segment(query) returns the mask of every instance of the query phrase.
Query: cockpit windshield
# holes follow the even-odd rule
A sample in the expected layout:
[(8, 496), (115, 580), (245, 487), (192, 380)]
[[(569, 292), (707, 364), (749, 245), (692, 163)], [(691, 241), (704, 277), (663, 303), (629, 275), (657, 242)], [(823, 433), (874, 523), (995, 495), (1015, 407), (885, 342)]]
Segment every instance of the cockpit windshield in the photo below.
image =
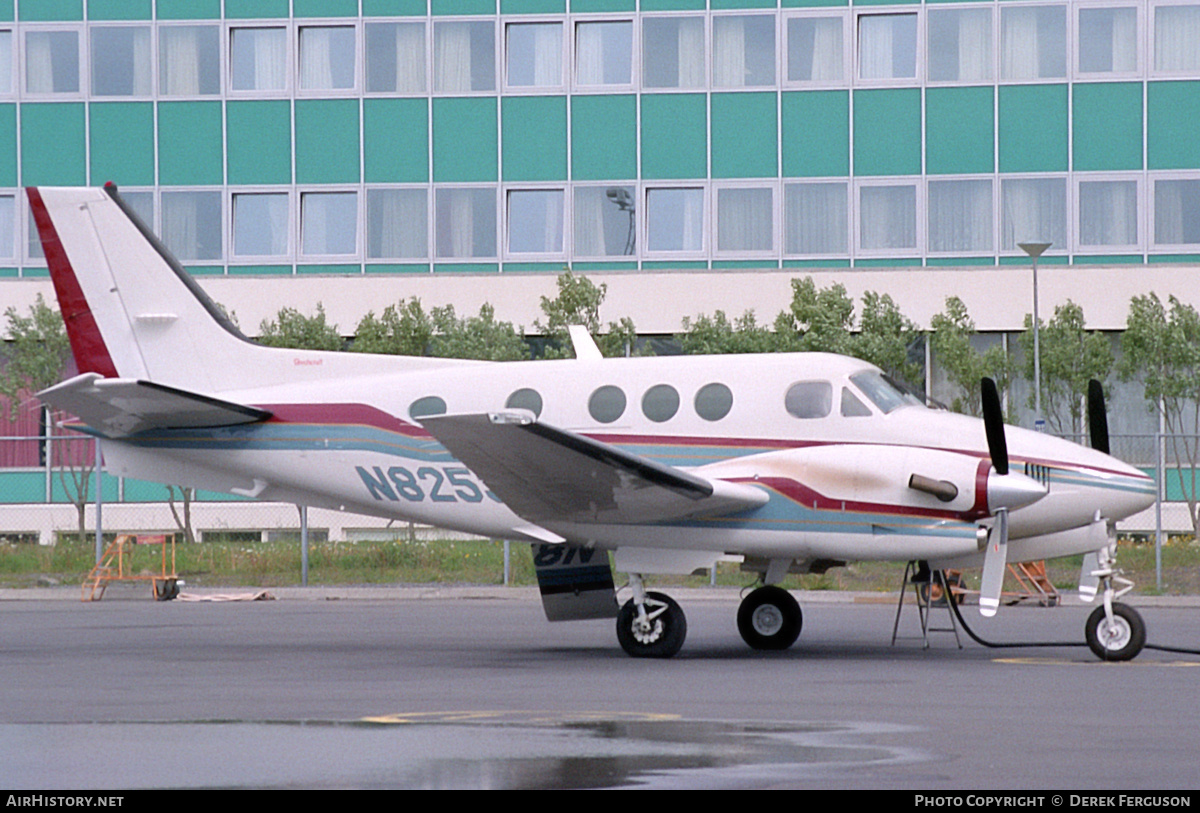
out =
[(850, 376), (851, 382), (882, 412), (886, 414), (902, 406), (913, 405), (922, 405), (922, 400), (908, 392), (887, 376), (873, 370), (866, 370)]

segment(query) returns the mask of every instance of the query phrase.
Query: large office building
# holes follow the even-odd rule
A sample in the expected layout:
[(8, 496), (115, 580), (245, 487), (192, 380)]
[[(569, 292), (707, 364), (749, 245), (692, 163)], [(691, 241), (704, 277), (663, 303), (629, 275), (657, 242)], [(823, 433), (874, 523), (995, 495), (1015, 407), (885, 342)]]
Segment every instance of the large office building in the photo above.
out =
[[(1200, 250), (1200, 6), (1195, 0), (1021, 0), (930, 2), (786, 0), (0, 0), (0, 276), (35, 280), (9, 292), (43, 290), (46, 272), (22, 197), (22, 186), (115, 183), (189, 270), (207, 280), (250, 328), (279, 305), (324, 300), (343, 320), (414, 292), (435, 305), (462, 296), (499, 302), (543, 290), (565, 268), (611, 280), (609, 292), (651, 332), (677, 330), (681, 316), (714, 309), (779, 308), (789, 277), (804, 274), (891, 293), (921, 322), (953, 292), (964, 296), (982, 327), (1013, 330), (1030, 304), (1022, 241), (1046, 242), (1047, 310), (1069, 292), (1102, 327), (1119, 328), (1130, 294), (1148, 284), (1189, 297)], [(526, 310), (500, 314), (529, 325), (537, 303)]]

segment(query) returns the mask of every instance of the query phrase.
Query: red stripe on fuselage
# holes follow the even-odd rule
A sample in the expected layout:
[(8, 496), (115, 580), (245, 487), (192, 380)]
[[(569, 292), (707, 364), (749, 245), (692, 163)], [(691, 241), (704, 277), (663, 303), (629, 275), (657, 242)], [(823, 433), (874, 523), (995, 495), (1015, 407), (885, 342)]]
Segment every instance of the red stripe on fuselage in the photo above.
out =
[(27, 187), (28, 197), (68, 335), (76, 365), (80, 373), (95, 372), (107, 377), (119, 377), (116, 368), (82, 290), (38, 189), (34, 187)]

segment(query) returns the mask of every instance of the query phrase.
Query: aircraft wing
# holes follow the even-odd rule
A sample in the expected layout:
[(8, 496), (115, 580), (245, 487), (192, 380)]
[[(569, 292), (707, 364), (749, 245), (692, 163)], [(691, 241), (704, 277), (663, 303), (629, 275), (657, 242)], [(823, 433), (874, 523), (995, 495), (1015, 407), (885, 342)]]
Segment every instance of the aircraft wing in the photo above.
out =
[(758, 507), (768, 502), (768, 493), (752, 486), (708, 478), (631, 454), (611, 445), (541, 423), (526, 411), (427, 417), (421, 423), (445, 447), (480, 477), (515, 513), (535, 523), (559, 522), (632, 524), (671, 520), (689, 516), (726, 514)]
[(96, 373), (84, 373), (37, 394), (44, 402), (77, 416), (84, 423), (108, 437), (125, 437), (150, 429), (172, 429), (228, 426), (259, 422), (272, 416), (268, 411), (137, 379), (106, 378)]

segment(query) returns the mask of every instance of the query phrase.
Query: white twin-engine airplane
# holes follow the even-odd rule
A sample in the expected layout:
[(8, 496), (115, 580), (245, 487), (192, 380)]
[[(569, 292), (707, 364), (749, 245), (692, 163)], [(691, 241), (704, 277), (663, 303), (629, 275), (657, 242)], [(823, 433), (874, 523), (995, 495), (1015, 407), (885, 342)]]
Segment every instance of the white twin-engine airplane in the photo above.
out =
[[(1104, 600), (1087, 622), (1086, 638), (1101, 659), (1132, 659), (1144, 644), (1144, 625), (1134, 610), (1113, 600), (1132, 588), (1114, 569), (1114, 523), (1154, 503), (1153, 480), (1109, 456), (1101, 396), (1092, 399), (1093, 449), (1003, 424), (995, 386), (984, 380), (985, 421), (927, 408), (866, 362), (829, 354), (603, 359), (584, 331), (572, 331), (579, 359), (499, 363), (266, 348), (245, 339), (110, 186), (105, 188), (28, 188), (28, 195), (80, 374), (41, 393), (45, 402), (75, 415), (103, 439), (107, 470), (125, 476), (425, 523), (489, 537), (531, 541), (547, 618), (616, 617), (618, 642), (632, 656), (670, 657), (680, 649), (686, 633), (685, 615), (671, 598), (643, 587), (649, 574), (689, 574), (733, 557), (761, 580), (738, 608), (738, 630), (752, 648), (785, 649), (797, 639), (803, 618), (795, 598), (776, 585), (789, 573), (817, 572), (855, 560), (921, 561), (936, 569), (984, 564), (980, 610), (990, 616), (999, 607), (1005, 563), (1086, 553), (1080, 587)], [(629, 578), (633, 597), (618, 608), (607, 550)]]

